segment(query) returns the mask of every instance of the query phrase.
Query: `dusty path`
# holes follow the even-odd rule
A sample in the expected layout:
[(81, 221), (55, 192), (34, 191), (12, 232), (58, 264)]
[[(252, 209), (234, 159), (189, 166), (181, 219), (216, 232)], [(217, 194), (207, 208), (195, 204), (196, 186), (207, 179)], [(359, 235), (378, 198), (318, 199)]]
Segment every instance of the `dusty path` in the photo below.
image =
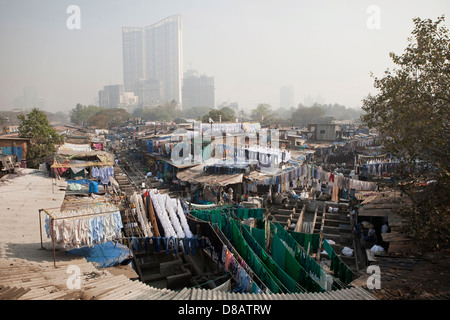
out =
[[(53, 261), (53, 257), (51, 240), (47, 238), (45, 231), (43, 229), (43, 239), (44, 247), (49, 250), (41, 250), (39, 218), (39, 209), (60, 207), (64, 199), (66, 182), (62, 180), (56, 180), (56, 185), (52, 186), (52, 179), (48, 176), (48, 172), (42, 172), (38, 170), (30, 169), (19, 169), (18, 173), (5, 176), (0, 180), (0, 259), (21, 259), (38, 262)], [(42, 215), (42, 225), (45, 225), (44, 215)]]

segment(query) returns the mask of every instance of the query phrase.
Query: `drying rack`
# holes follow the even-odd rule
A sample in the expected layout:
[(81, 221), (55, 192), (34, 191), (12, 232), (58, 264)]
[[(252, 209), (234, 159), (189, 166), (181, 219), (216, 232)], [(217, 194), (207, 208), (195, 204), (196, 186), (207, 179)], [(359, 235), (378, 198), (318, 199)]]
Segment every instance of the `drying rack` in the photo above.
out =
[[(54, 267), (56, 268), (56, 256), (55, 239), (54, 232), (55, 234), (54, 225), (54, 221), (56, 220), (73, 219), (77, 219), (90, 216), (99, 216), (104, 215), (110, 213), (117, 212), (118, 208), (115, 210), (106, 211), (98, 213), (91, 213), (76, 215), (77, 216), (61, 217), (55, 216), (51, 210), (60, 209), (62, 208), (58, 207), (54, 207), (56, 208), (39, 209), (39, 221), (40, 233), (41, 249), (44, 250), (42, 232), (42, 217), (41, 213), (43, 212), (47, 214), (51, 219), (52, 217), (51, 223), (53, 254)], [(90, 203), (79, 204), (75, 204), (72, 206), (67, 206), (64, 208), (72, 208), (76, 209), (81, 207), (92, 206), (108, 203), (106, 199), (103, 200), (90, 202)]]

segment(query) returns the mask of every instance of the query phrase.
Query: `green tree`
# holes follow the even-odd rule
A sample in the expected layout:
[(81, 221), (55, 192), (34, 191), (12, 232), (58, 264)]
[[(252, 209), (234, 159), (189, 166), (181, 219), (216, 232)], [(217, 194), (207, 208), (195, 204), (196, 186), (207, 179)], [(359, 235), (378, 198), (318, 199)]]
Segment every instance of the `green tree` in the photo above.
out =
[(175, 119), (179, 116), (179, 112), (178, 107), (176, 102), (168, 103), (154, 107), (144, 107), (142, 110), (142, 118), (146, 121), (171, 121)]
[(213, 110), (209, 107), (191, 107), (193, 108), (183, 109), (183, 111), (182, 109), (181, 116), (187, 119), (200, 119), (211, 110)]
[(30, 143), (27, 152), (27, 166), (34, 168), (36, 168), (43, 162), (45, 158), (53, 154), (56, 150), (55, 145), (62, 144), (64, 140), (49, 123), (46, 114), (37, 108), (33, 108), (29, 114), (25, 115), (17, 115), (20, 122), (19, 127), (19, 137), (26, 138), (30, 138)]
[(332, 118), (325, 116), (325, 112), (320, 106), (314, 105), (311, 107), (305, 107), (300, 104), (296, 110), (292, 114), (292, 124), (296, 126), (302, 126), (306, 127), (308, 124), (315, 123), (331, 123)]
[(236, 111), (229, 107), (224, 107), (220, 109), (225, 115), (227, 119), (233, 119), (228, 121), (235, 121), (236, 119)]
[(260, 103), (262, 104), (258, 104), (256, 108), (252, 110), (251, 111), (251, 118), (256, 121), (262, 122), (262, 123), (266, 122), (270, 122), (274, 117), (271, 106), (268, 104)]
[(409, 196), (411, 204), (403, 212), (407, 222), (403, 229), (423, 246), (437, 246), (448, 244), (450, 232), (449, 205), (450, 190), (449, 185), (450, 133), (449, 129), (450, 105), (450, 43), (448, 30), (445, 26), (445, 19), (442, 15), (434, 22), (430, 19), (413, 18), (415, 27), (408, 39), (408, 46), (402, 55), (397, 55), (391, 52), (390, 56), (396, 67), (392, 70), (386, 70), (382, 78), (374, 78), (374, 86), (379, 92), (375, 95), (369, 95), (363, 101), (363, 109), (366, 113), (361, 117), (362, 121), (370, 127), (378, 129), (383, 145), (408, 166), (410, 174), (404, 176), (402, 191)]
[(79, 125), (83, 127), (87, 127), (89, 123), (89, 119), (104, 109), (103, 107), (95, 106), (93, 105), (85, 106), (78, 103), (75, 108), (69, 111), (69, 114), (71, 122), (77, 125)]
[(233, 115), (232, 115), (226, 110), (222, 110), (227, 108), (224, 108), (219, 110), (215, 109), (211, 109), (207, 114), (202, 117), (202, 122), (207, 123), (209, 122), (209, 119), (211, 119), (215, 122), (234, 122), (235, 120), (234, 111), (231, 109), (229, 110), (233, 111)]
[(89, 118), (89, 126), (94, 127), (100, 129), (111, 129), (119, 126), (123, 124), (129, 120), (131, 116), (125, 109), (119, 108), (112, 108), (108, 109), (103, 109), (94, 115)]

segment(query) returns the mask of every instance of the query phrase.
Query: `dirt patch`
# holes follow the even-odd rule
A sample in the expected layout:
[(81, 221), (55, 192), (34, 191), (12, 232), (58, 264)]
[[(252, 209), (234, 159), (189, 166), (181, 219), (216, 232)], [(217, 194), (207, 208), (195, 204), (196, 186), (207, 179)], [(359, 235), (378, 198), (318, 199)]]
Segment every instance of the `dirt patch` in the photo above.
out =
[(422, 256), (412, 257), (398, 257), (394, 258), (388, 257), (378, 259), (381, 273), (381, 289), (372, 291), (379, 299), (396, 300), (450, 299), (450, 276), (447, 269), (450, 265), (450, 251), (441, 251), (426, 254)]

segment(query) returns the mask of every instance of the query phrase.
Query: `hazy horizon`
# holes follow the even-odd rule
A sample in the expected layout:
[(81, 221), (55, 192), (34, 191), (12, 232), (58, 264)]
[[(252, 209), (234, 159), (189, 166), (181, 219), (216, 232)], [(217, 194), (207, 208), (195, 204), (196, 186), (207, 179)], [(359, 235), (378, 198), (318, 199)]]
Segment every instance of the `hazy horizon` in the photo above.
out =
[[(24, 87), (34, 87), (45, 104), (43, 110), (53, 112), (70, 110), (77, 104), (95, 104), (99, 91), (106, 85), (123, 83), (122, 54), (122, 27), (141, 27), (153, 24), (171, 15), (180, 14), (183, 20), (183, 70), (194, 69), (215, 79), (215, 105), (225, 102), (237, 102), (240, 109), (251, 110), (259, 103), (268, 103), (276, 110), (279, 106), (280, 87), (292, 85), (294, 93), (294, 106), (304, 102), (304, 98), (321, 96), (325, 104), (337, 103), (352, 108), (360, 107), (362, 98), (375, 91), (370, 73), (380, 77), (387, 68), (392, 67), (389, 52), (402, 53), (413, 28), (413, 17), (434, 19), (450, 11), (450, 0), (415, 1), (354, 1), (332, 0), (311, 2), (295, 0), (267, 1), (262, 0), (246, 1), (158, 1), (120, 0), (112, 1), (64, 0), (24, 1), (0, 0), (0, 36), (2, 43), (0, 65), (1, 71), (0, 112), (13, 109), (15, 99), (23, 94)], [(66, 12), (70, 4), (80, 7), (80, 29), (70, 30), (65, 23), (71, 15)], [(446, 26), (450, 26), (447, 15)]]

